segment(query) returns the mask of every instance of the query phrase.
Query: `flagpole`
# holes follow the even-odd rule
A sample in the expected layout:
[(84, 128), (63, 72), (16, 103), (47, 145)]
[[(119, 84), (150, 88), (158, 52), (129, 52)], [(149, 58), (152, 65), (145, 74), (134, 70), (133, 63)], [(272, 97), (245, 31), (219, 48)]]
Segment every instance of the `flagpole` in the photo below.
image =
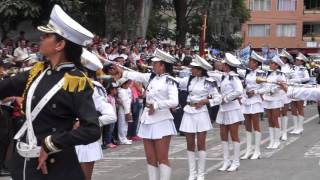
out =
[(199, 54), (201, 57), (205, 57), (205, 44), (206, 30), (207, 26), (206, 28), (207, 24), (206, 26), (207, 21), (206, 23), (207, 19), (207, 15), (206, 14), (202, 16), (201, 17), (202, 23), (201, 27), (200, 36), (199, 53)]

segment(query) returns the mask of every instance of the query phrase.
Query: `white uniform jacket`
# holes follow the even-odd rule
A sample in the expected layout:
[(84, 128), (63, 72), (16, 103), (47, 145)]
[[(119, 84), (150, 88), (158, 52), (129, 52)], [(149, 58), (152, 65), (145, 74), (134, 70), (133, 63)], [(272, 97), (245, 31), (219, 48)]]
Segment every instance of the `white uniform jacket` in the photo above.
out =
[(145, 124), (150, 124), (159, 122), (164, 120), (173, 119), (173, 117), (170, 111), (170, 108), (174, 108), (179, 104), (177, 83), (174, 78), (167, 74), (157, 75), (149, 82), (150, 76), (151, 78), (151, 73), (144, 73), (124, 71), (123, 73), (123, 77), (137, 81), (142, 82), (146, 88), (146, 101), (147, 105), (152, 103), (156, 111), (151, 115), (148, 114), (148, 109), (146, 106), (141, 116), (141, 122)]
[(286, 81), (286, 79), (284, 75), (281, 71), (271, 71), (267, 77), (267, 83), (264, 83), (265, 92), (267, 92), (263, 95), (263, 99), (266, 101), (279, 101), (283, 95), (280, 90), (278, 85), (274, 83), (276, 83), (279, 81)]
[(197, 109), (194, 107), (192, 107), (192, 104), (195, 104), (204, 99), (208, 99), (210, 107), (217, 105), (221, 103), (221, 96), (218, 92), (217, 87), (217, 83), (214, 79), (206, 77), (193, 77), (190, 82), (189, 87), (188, 86), (187, 88), (190, 77), (185, 77), (187, 78), (180, 79), (178, 80), (180, 88), (187, 89), (189, 93), (187, 97), (187, 102), (188, 104), (184, 107), (184, 111), (190, 113), (197, 113), (205, 111), (209, 111), (208, 110), (206, 106), (202, 106), (201, 108)]
[(100, 126), (110, 124), (116, 122), (117, 118), (116, 114), (115, 113), (111, 104), (107, 102), (106, 93), (105, 89), (104, 88), (99, 82), (95, 81), (93, 81), (94, 86), (93, 99), (94, 104), (96, 109), (99, 113), (100, 114), (99, 119)]
[(224, 75), (222, 77), (220, 87), (220, 92), (222, 96), (222, 100), (225, 102), (221, 104), (220, 107), (219, 111), (221, 111), (221, 112), (234, 110), (241, 109), (241, 107), (238, 99), (240, 98), (243, 92), (243, 87), (241, 82), (238, 76), (235, 72), (232, 71), (228, 73), (230, 74)]
[(289, 82), (294, 83), (307, 83), (310, 79), (310, 78), (309, 74), (307, 70), (304, 66), (300, 65), (301, 66), (295, 66), (293, 69), (293, 73), (292, 71), (291, 76)]
[[(266, 91), (266, 90), (262, 84), (260, 84), (256, 83), (256, 78), (260, 76), (264, 76), (265, 72), (258, 69), (256, 69), (256, 70), (248, 72), (245, 77), (245, 89), (242, 97), (241, 102), (246, 105), (251, 105), (257, 103), (262, 102), (262, 98), (261, 95), (267, 92)], [(251, 91), (254, 91), (255, 95), (249, 98), (246, 93)]]

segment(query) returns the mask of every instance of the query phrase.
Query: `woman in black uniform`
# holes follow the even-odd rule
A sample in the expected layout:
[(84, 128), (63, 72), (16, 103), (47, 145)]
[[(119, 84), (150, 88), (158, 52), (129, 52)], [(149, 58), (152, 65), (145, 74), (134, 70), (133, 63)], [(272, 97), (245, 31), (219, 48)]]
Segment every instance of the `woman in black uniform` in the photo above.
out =
[[(13, 180), (80, 180), (84, 179), (75, 151), (74, 146), (82, 144), (88, 144), (97, 140), (100, 136), (100, 128), (98, 122), (98, 118), (92, 98), (93, 88), (92, 82), (88, 79), (80, 69), (81, 67), (80, 58), (82, 51), (82, 46), (93, 38), (92, 33), (87, 30), (68, 16), (58, 5), (55, 5), (51, 13), (48, 26), (41, 26), (37, 28), (47, 34), (41, 35), (40, 52), (50, 61), (46, 62), (39, 62), (29, 71), (19, 74), (14, 77), (0, 81), (0, 99), (10, 96), (24, 96), (23, 109), (26, 116), (26, 122), (15, 136), (17, 140), (17, 151), (12, 156), (9, 166)], [(78, 118), (82, 126), (77, 129), (72, 129), (74, 121)]]

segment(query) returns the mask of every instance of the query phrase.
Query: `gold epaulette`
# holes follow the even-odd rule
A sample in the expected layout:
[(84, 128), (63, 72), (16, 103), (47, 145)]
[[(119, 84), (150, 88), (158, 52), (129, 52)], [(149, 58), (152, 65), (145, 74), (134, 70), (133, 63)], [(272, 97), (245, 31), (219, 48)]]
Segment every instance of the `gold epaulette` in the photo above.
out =
[(93, 90), (93, 84), (91, 80), (86, 76), (85, 75), (82, 77), (71, 75), (67, 73), (65, 73), (64, 78), (64, 82), (63, 89), (66, 91), (71, 92), (75, 92), (77, 90), (79, 92), (83, 91), (85, 88), (87, 81), (88, 83)]
[(35, 64), (32, 68), (29, 73), (28, 79), (23, 93), (23, 97), (24, 97), (27, 90), (36, 76), (41, 72), (44, 70), (44, 62), (39, 62)]

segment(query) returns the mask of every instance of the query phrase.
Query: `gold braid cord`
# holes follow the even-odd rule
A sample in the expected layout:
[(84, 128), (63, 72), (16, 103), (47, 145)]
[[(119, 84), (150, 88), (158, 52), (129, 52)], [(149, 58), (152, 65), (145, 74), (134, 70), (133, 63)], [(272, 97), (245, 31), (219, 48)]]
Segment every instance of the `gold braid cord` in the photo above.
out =
[(76, 91), (80, 92), (84, 90), (87, 82), (93, 90), (93, 84), (91, 80), (86, 76), (82, 77), (76, 76), (71, 75), (67, 73), (65, 73), (64, 78), (64, 82), (63, 89), (66, 91), (70, 92), (74, 92)]

